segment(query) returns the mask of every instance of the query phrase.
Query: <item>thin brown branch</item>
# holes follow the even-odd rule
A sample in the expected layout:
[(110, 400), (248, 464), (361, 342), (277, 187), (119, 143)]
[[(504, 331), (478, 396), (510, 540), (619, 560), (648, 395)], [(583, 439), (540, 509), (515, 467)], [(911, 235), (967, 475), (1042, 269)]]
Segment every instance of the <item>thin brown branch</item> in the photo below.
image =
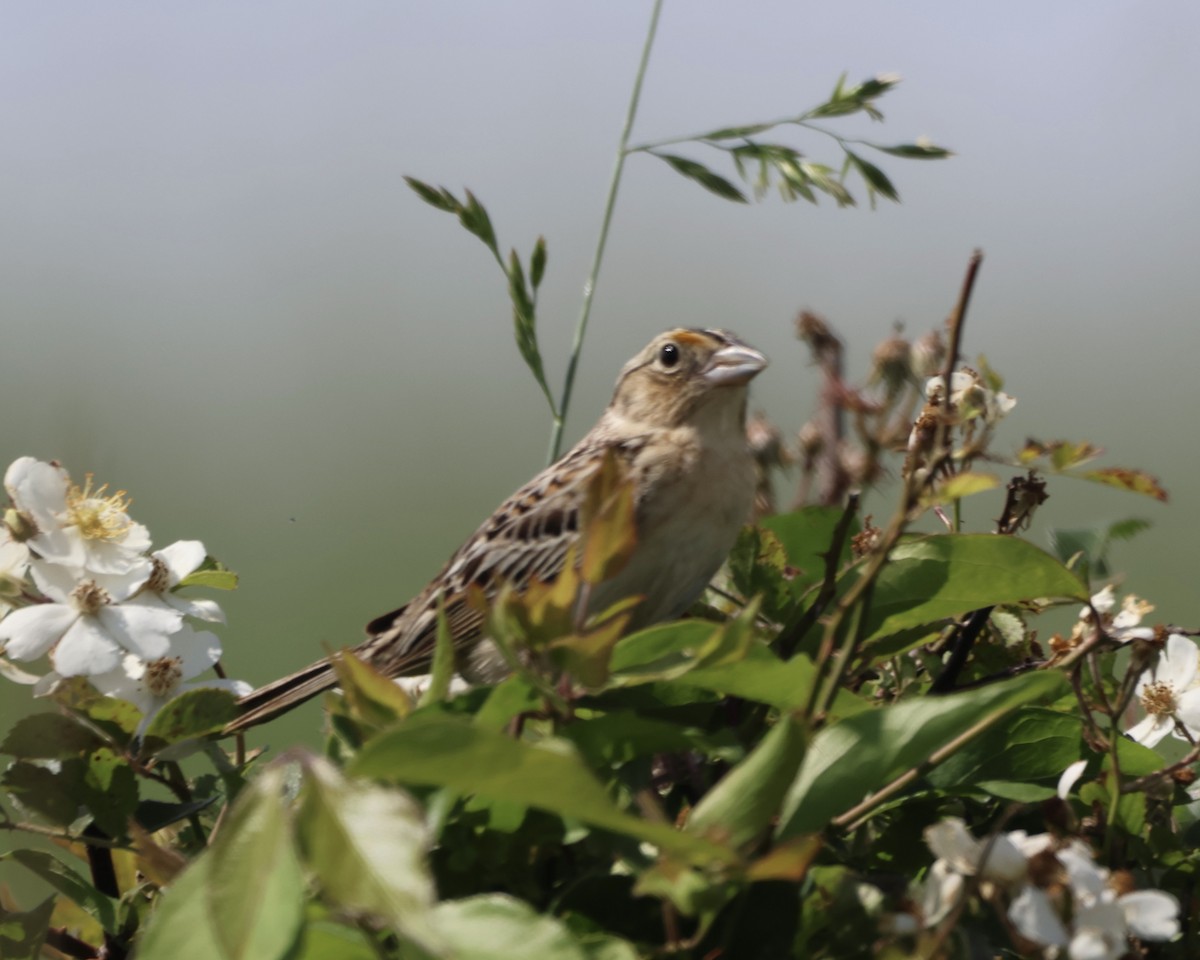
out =
[(993, 712), (979, 721), (932, 753), (928, 758), (900, 775), (860, 803), (831, 821), (831, 827), (857, 829), (860, 820), (865, 820), (873, 810), (951, 756), (976, 737), (982, 734), (1010, 712), (1006, 707)]

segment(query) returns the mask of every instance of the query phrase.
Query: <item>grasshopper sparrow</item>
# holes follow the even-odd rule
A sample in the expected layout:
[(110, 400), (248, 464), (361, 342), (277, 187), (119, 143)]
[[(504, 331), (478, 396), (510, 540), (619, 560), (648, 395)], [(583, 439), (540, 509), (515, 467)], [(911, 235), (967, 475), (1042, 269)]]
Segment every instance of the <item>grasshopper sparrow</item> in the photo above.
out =
[[(694, 603), (726, 557), (743, 523), (749, 519), (757, 482), (746, 438), (747, 385), (768, 363), (763, 355), (723, 330), (673, 329), (657, 337), (622, 368), (612, 400), (596, 424), (576, 446), (509, 497), (460, 548), (428, 586), (408, 604), (367, 624), (368, 637), (353, 653), (390, 677), (428, 673), (436, 635), (438, 597), (443, 597), (456, 652), (456, 668), (468, 682), (493, 682), (508, 674), (503, 658), (484, 634), (481, 614), (466, 602), (467, 586), (475, 583), (491, 597), (505, 581), (519, 587), (535, 579), (550, 580), (558, 573), (571, 544), (579, 539), (580, 509), (588, 480), (611, 449), (625, 465), (634, 487), (637, 545), (630, 561), (614, 577), (598, 585), (589, 598), (589, 612), (602, 610), (621, 599), (640, 594), (629, 629), (679, 617)], [(230, 727), (231, 731), (262, 722), (334, 685), (337, 677), (326, 659), (256, 690), (241, 700), (242, 714)]]

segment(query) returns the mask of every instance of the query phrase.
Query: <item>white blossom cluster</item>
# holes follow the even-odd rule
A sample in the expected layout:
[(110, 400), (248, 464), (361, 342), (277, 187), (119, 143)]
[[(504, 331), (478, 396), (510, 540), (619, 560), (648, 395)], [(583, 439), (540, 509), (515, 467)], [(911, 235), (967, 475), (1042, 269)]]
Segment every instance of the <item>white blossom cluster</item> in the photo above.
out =
[(1161, 648), (1139, 675), (1134, 688), (1134, 701), (1145, 716), (1126, 730), (1126, 735), (1145, 746), (1154, 747), (1169, 734), (1192, 743), (1200, 742), (1200, 650), (1195, 641), (1181, 633), (1163, 631), (1165, 638), (1155, 628), (1141, 625), (1143, 618), (1154, 610), (1153, 605), (1133, 595), (1127, 595), (1117, 612), (1115, 593), (1111, 585), (1091, 597), (1091, 604), (1081, 610), (1073, 636), (1077, 640), (1098, 625), (1110, 639), (1122, 644), (1134, 641), (1161, 641)]
[[(35, 693), (46, 694), (64, 677), (83, 676), (101, 693), (134, 703), (144, 715), (143, 726), (170, 698), (195, 687), (220, 687), (241, 696), (252, 688), (244, 682), (219, 678), (197, 679), (220, 660), (221, 644), (214, 632), (196, 630), (188, 620), (224, 623), (224, 614), (214, 600), (186, 598), (173, 589), (203, 564), (207, 552), (200, 541), (180, 541), (153, 552), (147, 528), (129, 518), (126, 493), (107, 494), (106, 486), (94, 487), (90, 474), (81, 488), (60, 465), (22, 456), (8, 467), (3, 481), (11, 504), (0, 527), (0, 650), (0, 672), (9, 679), (34, 685)], [(52, 670), (43, 677), (28, 673), (9, 661), (32, 661), (48, 655)]]
[(1090, 848), (1080, 839), (1061, 840), (1049, 834), (1030, 835), (1022, 831), (1006, 832), (985, 840), (975, 838), (960, 818), (948, 818), (924, 830), (925, 841), (937, 858), (928, 872), (919, 902), (924, 926), (938, 925), (963, 903), (972, 882), (981, 895), (1007, 902), (1007, 920), (1019, 936), (1043, 949), (1043, 956), (1085, 960), (1118, 960), (1128, 953), (1130, 935), (1149, 941), (1171, 940), (1180, 932), (1178, 900), (1162, 890), (1133, 890), (1126, 874), (1115, 874), (1095, 863)]

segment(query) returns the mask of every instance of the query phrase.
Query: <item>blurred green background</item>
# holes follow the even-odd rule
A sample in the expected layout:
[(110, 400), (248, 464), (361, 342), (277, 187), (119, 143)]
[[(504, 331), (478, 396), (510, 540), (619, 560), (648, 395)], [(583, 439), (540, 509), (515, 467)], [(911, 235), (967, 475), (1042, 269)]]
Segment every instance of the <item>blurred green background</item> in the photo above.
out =
[[(406, 189), (401, 174), (475, 192), (489, 208), (503, 243), (527, 253), (541, 232), (551, 254), (539, 312), (548, 372), (557, 390), (595, 239), (609, 170), (650, 11), (650, 2), (298, 2), (171, 4), (114, 1), (99, 5), (9, 3), (0, 35), (0, 169), (3, 461), (34, 454), (129, 491), (158, 545), (194, 537), (243, 576), (223, 634), (230, 673), (260, 683), (359, 638), (365, 621), (406, 601), (501, 498), (544, 463), (549, 417), (514, 348), (504, 283), (480, 243)], [(1192, 86), (1200, 13), (1194, 2), (815, 4), (667, 2), (634, 136), (639, 141), (795, 114), (824, 99), (843, 70), (854, 80), (893, 70), (905, 81), (881, 103), (888, 123), (864, 132), (887, 144), (926, 135), (959, 154), (947, 162), (881, 161), (905, 199), (873, 212), (768, 202), (746, 208), (718, 200), (646, 156), (628, 162), (567, 438), (576, 439), (602, 409), (619, 365), (656, 332), (673, 324), (729, 326), (773, 357), (754, 401), (791, 431), (809, 416), (817, 384), (791, 328), (801, 306), (822, 312), (850, 342), (853, 374), (865, 375), (870, 348), (900, 320), (914, 336), (945, 318), (973, 246), (987, 253), (967, 328), (966, 354), (985, 353), (1019, 401), (1004, 438), (1085, 438), (1109, 448), (1108, 462), (1154, 470), (1172, 492), (1172, 505), (1059, 481), (1036, 528), (1139, 515), (1156, 525), (1115, 557), (1164, 618), (1196, 625), (1192, 563), (1198, 522), (1194, 465), (1200, 190), (1194, 171), (1200, 140)], [(314, 737), (319, 711), (314, 704), (268, 730), (274, 746)], [(0, 723), (29, 709), (23, 688), (0, 693)], [(821, 138), (795, 141), (819, 160), (841, 159)], [(980, 499), (967, 517), (984, 526), (1000, 505)]]

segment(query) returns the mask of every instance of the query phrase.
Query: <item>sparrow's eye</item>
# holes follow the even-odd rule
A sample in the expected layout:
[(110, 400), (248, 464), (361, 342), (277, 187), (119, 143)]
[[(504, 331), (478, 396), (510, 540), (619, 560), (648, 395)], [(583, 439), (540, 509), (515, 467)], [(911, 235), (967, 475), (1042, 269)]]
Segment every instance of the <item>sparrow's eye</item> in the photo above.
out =
[(667, 343), (660, 348), (659, 360), (662, 366), (669, 369), (674, 367), (678, 364), (680, 357), (679, 347), (674, 343)]

